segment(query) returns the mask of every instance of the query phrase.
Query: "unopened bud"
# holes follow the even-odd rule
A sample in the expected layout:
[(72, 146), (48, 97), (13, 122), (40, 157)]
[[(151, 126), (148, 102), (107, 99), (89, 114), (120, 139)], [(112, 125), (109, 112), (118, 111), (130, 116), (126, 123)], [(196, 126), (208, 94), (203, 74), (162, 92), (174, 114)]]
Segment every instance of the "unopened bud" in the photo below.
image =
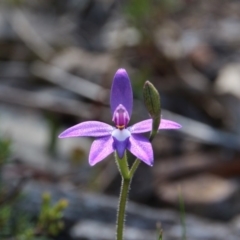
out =
[(150, 136), (150, 140), (152, 140), (156, 134), (158, 130), (160, 122), (161, 114), (160, 96), (157, 90), (154, 86), (153, 84), (148, 81), (146, 81), (143, 88), (143, 99), (146, 107), (153, 121), (152, 124), (152, 131)]

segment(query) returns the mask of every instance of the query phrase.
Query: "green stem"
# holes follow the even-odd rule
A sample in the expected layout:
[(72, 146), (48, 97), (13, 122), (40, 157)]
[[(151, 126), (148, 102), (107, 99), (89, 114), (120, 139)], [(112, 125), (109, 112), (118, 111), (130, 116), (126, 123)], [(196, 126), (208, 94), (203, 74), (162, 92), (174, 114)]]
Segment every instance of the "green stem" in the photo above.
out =
[[(120, 193), (118, 209), (117, 214), (117, 219), (116, 240), (123, 240), (124, 230), (125, 210), (128, 197), (128, 193), (130, 188), (130, 184), (135, 172), (137, 169), (141, 161), (138, 159), (136, 159), (132, 166), (130, 170), (128, 164), (127, 160), (126, 151), (122, 159), (119, 158), (117, 153), (115, 153), (115, 157), (120, 173), (122, 177), (122, 181)], [(152, 131), (149, 138), (150, 142), (152, 141), (158, 131), (156, 130), (152, 130)], [(152, 129), (154, 129), (154, 124), (156, 125), (157, 122), (157, 128), (158, 130), (159, 123), (160, 123), (160, 119), (156, 119), (156, 121), (153, 121), (153, 124)]]
[(138, 167), (141, 162), (140, 160), (136, 158), (136, 159), (133, 164), (130, 171), (129, 176), (130, 179), (133, 179), (131, 178), (135, 175), (134, 174)]
[(127, 160), (126, 151), (122, 159), (119, 158), (117, 153), (115, 153), (115, 157), (117, 165), (119, 169), (121, 176), (125, 179), (129, 179), (129, 169)]
[[(129, 178), (132, 179), (132, 178), (134, 175), (134, 174), (138, 167), (141, 162), (140, 160), (136, 158), (136, 159), (133, 164), (130, 170), (129, 174)], [(152, 142), (153, 139), (157, 133), (157, 131), (152, 130), (149, 137), (149, 141)], [(160, 122), (160, 121), (161, 120), (157, 121), (157, 125), (159, 126)], [(154, 125), (152, 127), (152, 129), (154, 129)], [(154, 122), (153, 120), (153, 125), (154, 123)]]
[(181, 221), (182, 235), (182, 240), (186, 240), (187, 239), (186, 234), (186, 227), (185, 210), (184, 201), (181, 188), (180, 186), (178, 191), (179, 193), (179, 198), (180, 214)]
[(116, 159), (118, 166), (120, 172), (122, 177), (122, 181), (120, 193), (118, 209), (117, 214), (117, 225), (116, 236), (116, 240), (123, 240), (124, 230), (125, 213), (127, 201), (128, 199), (128, 194), (132, 178), (136, 170), (140, 163), (140, 160), (136, 159), (130, 171), (128, 165), (126, 155), (126, 153), (122, 159), (119, 159), (117, 153), (116, 155)]
[(131, 181), (130, 179), (126, 179), (123, 177), (122, 176), (122, 181), (120, 193), (118, 209), (117, 216), (117, 225), (116, 236), (116, 240), (123, 240), (124, 230), (125, 213), (126, 205), (128, 197), (128, 194), (130, 186)]

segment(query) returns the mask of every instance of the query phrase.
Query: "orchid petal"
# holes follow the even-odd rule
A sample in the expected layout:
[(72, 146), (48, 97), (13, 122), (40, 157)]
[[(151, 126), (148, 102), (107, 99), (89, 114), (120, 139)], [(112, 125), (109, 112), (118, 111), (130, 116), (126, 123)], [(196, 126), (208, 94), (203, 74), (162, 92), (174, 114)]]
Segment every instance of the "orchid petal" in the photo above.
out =
[(133, 100), (133, 96), (131, 84), (130, 80), (127, 73), (125, 69), (119, 69), (116, 73), (114, 77), (111, 90), (110, 103), (112, 114), (113, 115), (117, 107), (121, 104), (125, 107), (128, 112), (130, 118), (132, 113)]
[[(146, 120), (139, 122), (135, 124), (130, 127), (129, 128), (130, 132), (134, 134), (139, 133), (150, 132), (152, 129), (152, 119), (147, 119), (149, 120)], [(181, 125), (175, 122), (169, 120), (163, 119), (162, 118), (159, 127), (159, 129), (177, 129), (181, 128)]]
[(107, 136), (111, 134), (111, 133), (115, 128), (105, 123), (97, 121), (87, 121), (76, 125), (67, 129), (59, 135), (59, 138), (75, 137), (84, 136), (98, 137)]
[(89, 164), (92, 166), (101, 161), (109, 155), (114, 151), (113, 144), (113, 140), (112, 136), (105, 136), (107, 137), (102, 137), (95, 140), (92, 143), (89, 155)]
[(114, 140), (113, 146), (117, 153), (119, 158), (122, 159), (124, 155), (124, 153), (127, 148), (129, 142), (129, 138), (126, 139), (122, 141), (117, 140), (119, 139), (113, 138)]
[(148, 165), (153, 166), (153, 151), (152, 146), (148, 139), (138, 134), (132, 134), (129, 139), (128, 149), (131, 153), (144, 162)]

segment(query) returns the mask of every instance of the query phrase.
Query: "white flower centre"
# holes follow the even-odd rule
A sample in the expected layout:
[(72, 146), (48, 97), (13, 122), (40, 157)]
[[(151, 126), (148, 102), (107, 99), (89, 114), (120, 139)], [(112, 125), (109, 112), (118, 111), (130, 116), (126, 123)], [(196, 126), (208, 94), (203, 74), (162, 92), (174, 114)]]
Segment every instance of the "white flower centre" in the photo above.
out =
[(118, 140), (119, 141), (123, 141), (127, 139), (129, 137), (130, 137), (131, 134), (129, 130), (128, 129), (118, 130), (120, 129), (116, 129), (112, 132), (112, 136)]

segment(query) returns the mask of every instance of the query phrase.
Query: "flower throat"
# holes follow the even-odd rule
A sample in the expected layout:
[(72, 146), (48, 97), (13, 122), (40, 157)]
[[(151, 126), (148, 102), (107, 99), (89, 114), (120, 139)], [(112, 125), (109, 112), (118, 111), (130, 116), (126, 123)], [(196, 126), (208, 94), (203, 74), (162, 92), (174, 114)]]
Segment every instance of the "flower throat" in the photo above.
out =
[(121, 104), (120, 103), (114, 112), (112, 121), (115, 123), (116, 128), (118, 128), (120, 130), (125, 129), (127, 125), (129, 122), (130, 118), (128, 113), (125, 107)]

